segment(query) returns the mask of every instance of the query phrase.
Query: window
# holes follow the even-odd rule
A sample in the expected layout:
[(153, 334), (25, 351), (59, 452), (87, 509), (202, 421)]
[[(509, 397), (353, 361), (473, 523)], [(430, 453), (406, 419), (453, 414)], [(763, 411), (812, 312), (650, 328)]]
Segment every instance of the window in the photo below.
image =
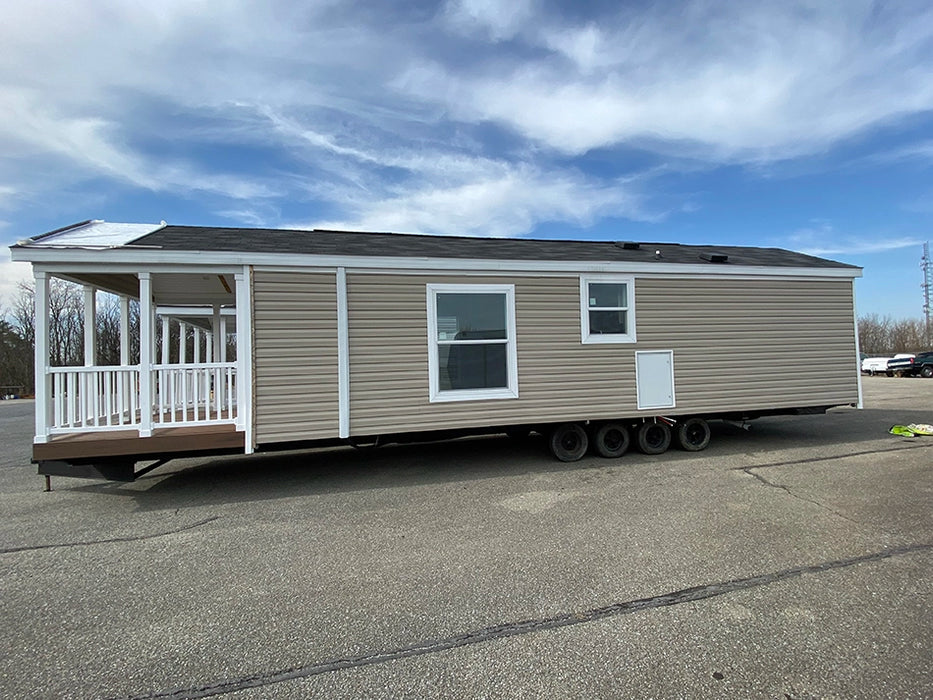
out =
[(427, 291), (430, 391), (430, 402), (511, 398), (518, 398), (517, 359), (515, 332), (514, 285), (460, 284), (428, 284)]
[(583, 343), (628, 343), (635, 342), (634, 279), (630, 277), (608, 276), (581, 277), (581, 326)]

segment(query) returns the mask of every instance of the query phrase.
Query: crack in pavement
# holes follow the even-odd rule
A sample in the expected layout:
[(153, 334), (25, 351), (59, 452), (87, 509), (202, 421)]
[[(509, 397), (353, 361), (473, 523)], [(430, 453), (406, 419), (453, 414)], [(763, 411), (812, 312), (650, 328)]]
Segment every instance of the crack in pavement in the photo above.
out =
[(828, 461), (853, 457), (875, 454), (887, 453), (917, 449), (926, 449), (933, 448), (933, 442), (926, 444), (916, 444), (903, 447), (893, 448), (883, 448), (858, 451), (827, 456), (813, 457), (756, 465), (745, 467), (732, 467), (732, 471), (743, 471), (747, 469), (756, 469), (771, 468)]
[(220, 516), (214, 516), (176, 529), (145, 535), (119, 537), (97, 540), (93, 540), (64, 543), (56, 543), (6, 548), (0, 548), (0, 554), (6, 554), (25, 551), (31, 551), (45, 549), (74, 547), (110, 543), (139, 541), (161, 537), (196, 528), (218, 519)]
[(791, 488), (785, 485), (773, 482), (761, 475), (754, 472), (755, 470), (830, 461), (852, 457), (884, 453), (888, 454), (895, 452), (917, 449), (929, 449), (933, 444), (917, 444), (903, 447), (872, 449), (826, 456), (804, 458), (795, 460), (739, 467), (733, 467), (731, 471), (740, 471), (753, 477), (764, 485), (783, 491), (793, 498), (815, 505), (853, 524), (861, 525), (864, 524), (847, 516), (819, 501), (811, 499), (794, 492)]
[(933, 550), (933, 544), (911, 544), (854, 557), (787, 569), (765, 574), (734, 579), (728, 581), (697, 586), (650, 597), (618, 603), (585, 611), (563, 613), (551, 617), (499, 624), (444, 638), (426, 640), (407, 646), (350, 657), (333, 659), (291, 668), (259, 673), (195, 686), (126, 697), (130, 700), (187, 700), (203, 698), (305, 678), (346, 669), (356, 668), (441, 652), (448, 650), (505, 638), (577, 625), (616, 616), (707, 599), (735, 592), (767, 585), (810, 574), (850, 567), (861, 563), (874, 562), (901, 555)]
[(864, 524), (847, 516), (819, 501), (805, 497), (792, 491), (790, 487), (773, 482), (753, 471), (759, 467), (741, 467), (742, 472), (754, 478), (766, 486), (777, 489), (798, 500), (812, 504), (849, 522), (858, 525)]

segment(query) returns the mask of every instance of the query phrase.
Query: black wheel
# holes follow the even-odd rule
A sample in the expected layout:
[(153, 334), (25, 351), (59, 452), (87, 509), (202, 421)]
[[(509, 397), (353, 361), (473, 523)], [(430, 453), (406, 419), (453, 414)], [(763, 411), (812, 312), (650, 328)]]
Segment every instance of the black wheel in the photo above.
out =
[(644, 422), (639, 427), (637, 431), (636, 440), (639, 448), (643, 453), (651, 455), (656, 454), (660, 454), (666, 451), (670, 445), (671, 439), (671, 432), (669, 428), (665, 423), (659, 422)]
[(589, 442), (587, 434), (583, 427), (575, 423), (565, 423), (554, 428), (550, 436), (549, 444), (552, 454), (561, 461), (570, 462), (580, 460), (586, 453)]
[(615, 422), (609, 422), (601, 425), (594, 435), (594, 445), (597, 452), (600, 456), (608, 458), (617, 458), (622, 456), (627, 450), (630, 443), (629, 432), (625, 425)]
[(924, 365), (920, 371), (921, 376), (925, 378), (929, 378), (933, 377), (933, 365)]
[(704, 449), (708, 446), (711, 436), (709, 425), (706, 420), (697, 417), (694, 417), (679, 421), (675, 429), (675, 439), (678, 446), (682, 449), (688, 451), (699, 451)]

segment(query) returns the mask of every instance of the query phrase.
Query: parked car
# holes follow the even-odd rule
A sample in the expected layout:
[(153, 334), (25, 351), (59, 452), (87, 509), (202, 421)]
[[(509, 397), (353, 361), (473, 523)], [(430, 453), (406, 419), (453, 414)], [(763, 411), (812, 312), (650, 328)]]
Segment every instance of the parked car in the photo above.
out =
[(914, 376), (919, 375), (926, 378), (933, 378), (933, 351), (927, 351), (914, 355), (898, 356), (889, 361), (887, 368), (889, 372), (895, 373), (904, 376)]
[(865, 357), (861, 363), (861, 370), (863, 373), (867, 373), (873, 376), (877, 373), (887, 373), (887, 368), (888, 362), (893, 358), (883, 357)]

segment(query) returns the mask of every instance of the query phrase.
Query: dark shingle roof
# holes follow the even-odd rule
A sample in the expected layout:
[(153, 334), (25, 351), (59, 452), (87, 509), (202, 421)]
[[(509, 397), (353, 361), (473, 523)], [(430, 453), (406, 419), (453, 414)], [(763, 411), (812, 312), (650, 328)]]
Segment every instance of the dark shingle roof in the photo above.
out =
[(621, 242), (524, 239), (504, 239), (320, 230), (247, 229), (169, 225), (135, 240), (130, 245), (155, 247), (177, 251), (218, 251), (290, 254), (297, 255), (337, 255), (424, 258), (494, 259), (524, 261), (648, 262), (658, 260), (668, 263), (693, 264), (711, 264), (701, 256), (716, 253), (728, 255), (728, 265), (784, 267), (856, 268), (846, 264), (776, 248), (725, 246), (685, 245), (666, 243), (641, 243), (639, 249), (624, 249)]

